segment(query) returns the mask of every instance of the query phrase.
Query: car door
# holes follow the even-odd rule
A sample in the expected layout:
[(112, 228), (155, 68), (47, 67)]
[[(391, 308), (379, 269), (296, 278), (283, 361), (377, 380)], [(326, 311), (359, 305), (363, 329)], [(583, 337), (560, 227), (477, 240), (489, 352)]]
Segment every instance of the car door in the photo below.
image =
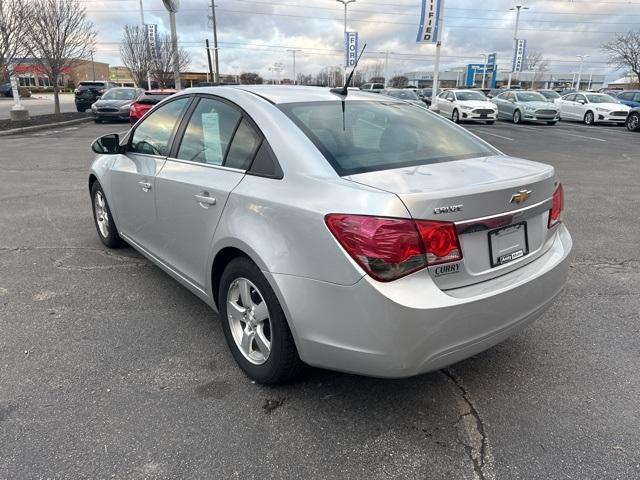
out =
[(206, 265), (214, 233), (230, 193), (243, 178), (262, 140), (261, 135), (250, 119), (236, 106), (218, 97), (202, 96), (191, 108), (180, 129), (170, 155), (156, 179), (157, 186), (156, 195), (159, 237), (161, 244), (161, 257), (165, 263), (198, 288), (205, 289), (207, 274)]
[(572, 104), (570, 108), (572, 109), (573, 114), (573, 118), (579, 120), (583, 119), (587, 111), (590, 107), (588, 103), (587, 99), (584, 95), (580, 94), (575, 94), (575, 100)]
[(565, 119), (575, 119), (576, 117), (575, 108), (572, 107), (575, 102), (575, 94), (570, 94), (563, 97), (558, 101), (558, 105), (560, 108), (561, 117)]
[(156, 216), (154, 193), (156, 175), (162, 167), (168, 153), (171, 139), (184, 111), (193, 98), (184, 96), (160, 106), (131, 132), (125, 153), (117, 156), (110, 171), (111, 181), (112, 202), (114, 206), (118, 228), (123, 233), (126, 240), (131, 240), (154, 254), (154, 227)]
[(516, 98), (513, 92), (508, 92), (504, 94), (502, 106), (503, 106), (503, 116), (510, 119), (513, 118), (513, 114), (516, 107), (515, 102)]
[(439, 108), (442, 114), (448, 117), (452, 114), (452, 96), (451, 92), (444, 92), (439, 99)]

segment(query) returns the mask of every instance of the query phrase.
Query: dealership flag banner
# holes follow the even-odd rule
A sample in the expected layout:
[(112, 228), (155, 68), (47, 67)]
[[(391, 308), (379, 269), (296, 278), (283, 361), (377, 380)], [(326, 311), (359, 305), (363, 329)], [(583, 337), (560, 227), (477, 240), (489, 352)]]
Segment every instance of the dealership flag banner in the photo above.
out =
[(419, 27), (416, 40), (417, 43), (437, 43), (441, 41), (439, 27), (440, 29), (440, 16), (442, 13), (442, 0), (422, 0), (422, 8)]
[(356, 64), (358, 52), (358, 47), (359, 37), (358, 32), (345, 32), (345, 67), (349, 68), (353, 68)]
[(516, 47), (514, 57), (512, 72), (522, 72), (524, 68), (526, 57), (526, 40), (518, 39), (516, 42)]
[(148, 53), (151, 58), (155, 59), (159, 58), (158, 43), (158, 33), (156, 24), (145, 24), (145, 33), (147, 40), (147, 45)]

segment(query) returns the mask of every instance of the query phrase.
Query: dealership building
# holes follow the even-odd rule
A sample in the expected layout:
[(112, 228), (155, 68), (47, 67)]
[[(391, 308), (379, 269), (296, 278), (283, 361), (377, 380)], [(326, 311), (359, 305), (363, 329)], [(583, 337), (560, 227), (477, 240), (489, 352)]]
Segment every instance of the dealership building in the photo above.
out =
[[(512, 85), (524, 88), (556, 89), (563, 88), (569, 88), (577, 82), (578, 73), (525, 71), (512, 74)], [(482, 68), (474, 69), (472, 65), (443, 71), (439, 73), (440, 88), (473, 87), (479, 88), (482, 84)], [(433, 71), (413, 71), (402, 74), (408, 79), (409, 85), (419, 88), (429, 88), (433, 86)], [(580, 89), (598, 89), (605, 86), (605, 75), (597, 74), (583, 70), (580, 81)], [(498, 71), (494, 74), (490, 71), (486, 73), (485, 84), (487, 88), (499, 88), (508, 84), (509, 71)]]
[[(93, 80), (109, 80), (109, 64), (87, 60), (75, 60), (71, 66), (63, 70), (62, 74), (58, 80), (58, 85), (62, 87), (68, 87), (77, 86), (80, 81)], [(33, 58), (25, 58), (13, 63), (12, 70), (17, 77), (21, 86), (32, 87), (49, 87), (53, 86), (53, 82), (45, 73), (40, 65)]]

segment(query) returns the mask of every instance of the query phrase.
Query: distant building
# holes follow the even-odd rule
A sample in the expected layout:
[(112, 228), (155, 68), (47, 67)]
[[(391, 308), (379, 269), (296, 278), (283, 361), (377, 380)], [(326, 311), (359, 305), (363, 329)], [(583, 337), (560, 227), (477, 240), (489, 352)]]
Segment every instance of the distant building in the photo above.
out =
[[(75, 87), (80, 81), (87, 80), (109, 80), (109, 65), (105, 63), (85, 60), (78, 60), (73, 63), (71, 67), (64, 69), (62, 74), (58, 81), (58, 85), (62, 87)], [(14, 63), (12, 67), (13, 71), (18, 78), (20, 85), (30, 87), (51, 87), (53, 83), (44, 72), (41, 66), (33, 58), (25, 58)]]
[[(111, 82), (116, 84), (121, 87), (134, 87), (135, 83), (130, 74), (128, 69), (123, 66), (114, 66), (109, 68), (109, 78)], [(147, 88), (144, 84), (143, 88)]]
[(636, 89), (640, 87), (637, 76), (628, 76), (617, 80), (613, 82), (609, 82), (607, 86), (614, 89)]

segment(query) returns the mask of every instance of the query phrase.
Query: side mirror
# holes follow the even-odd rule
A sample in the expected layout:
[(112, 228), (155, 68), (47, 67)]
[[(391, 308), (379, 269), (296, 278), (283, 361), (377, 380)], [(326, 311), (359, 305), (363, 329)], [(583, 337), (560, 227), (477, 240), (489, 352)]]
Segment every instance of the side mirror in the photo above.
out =
[(582, 99), (576, 101), (578, 102), (578, 103), (583, 105), (586, 104), (586, 101)]
[(119, 135), (115, 133), (109, 134), (100, 137), (93, 142), (91, 146), (93, 152), (100, 154), (117, 154), (121, 152)]
[(447, 101), (451, 103), (453, 103), (454, 100), (451, 98), (447, 98)]

